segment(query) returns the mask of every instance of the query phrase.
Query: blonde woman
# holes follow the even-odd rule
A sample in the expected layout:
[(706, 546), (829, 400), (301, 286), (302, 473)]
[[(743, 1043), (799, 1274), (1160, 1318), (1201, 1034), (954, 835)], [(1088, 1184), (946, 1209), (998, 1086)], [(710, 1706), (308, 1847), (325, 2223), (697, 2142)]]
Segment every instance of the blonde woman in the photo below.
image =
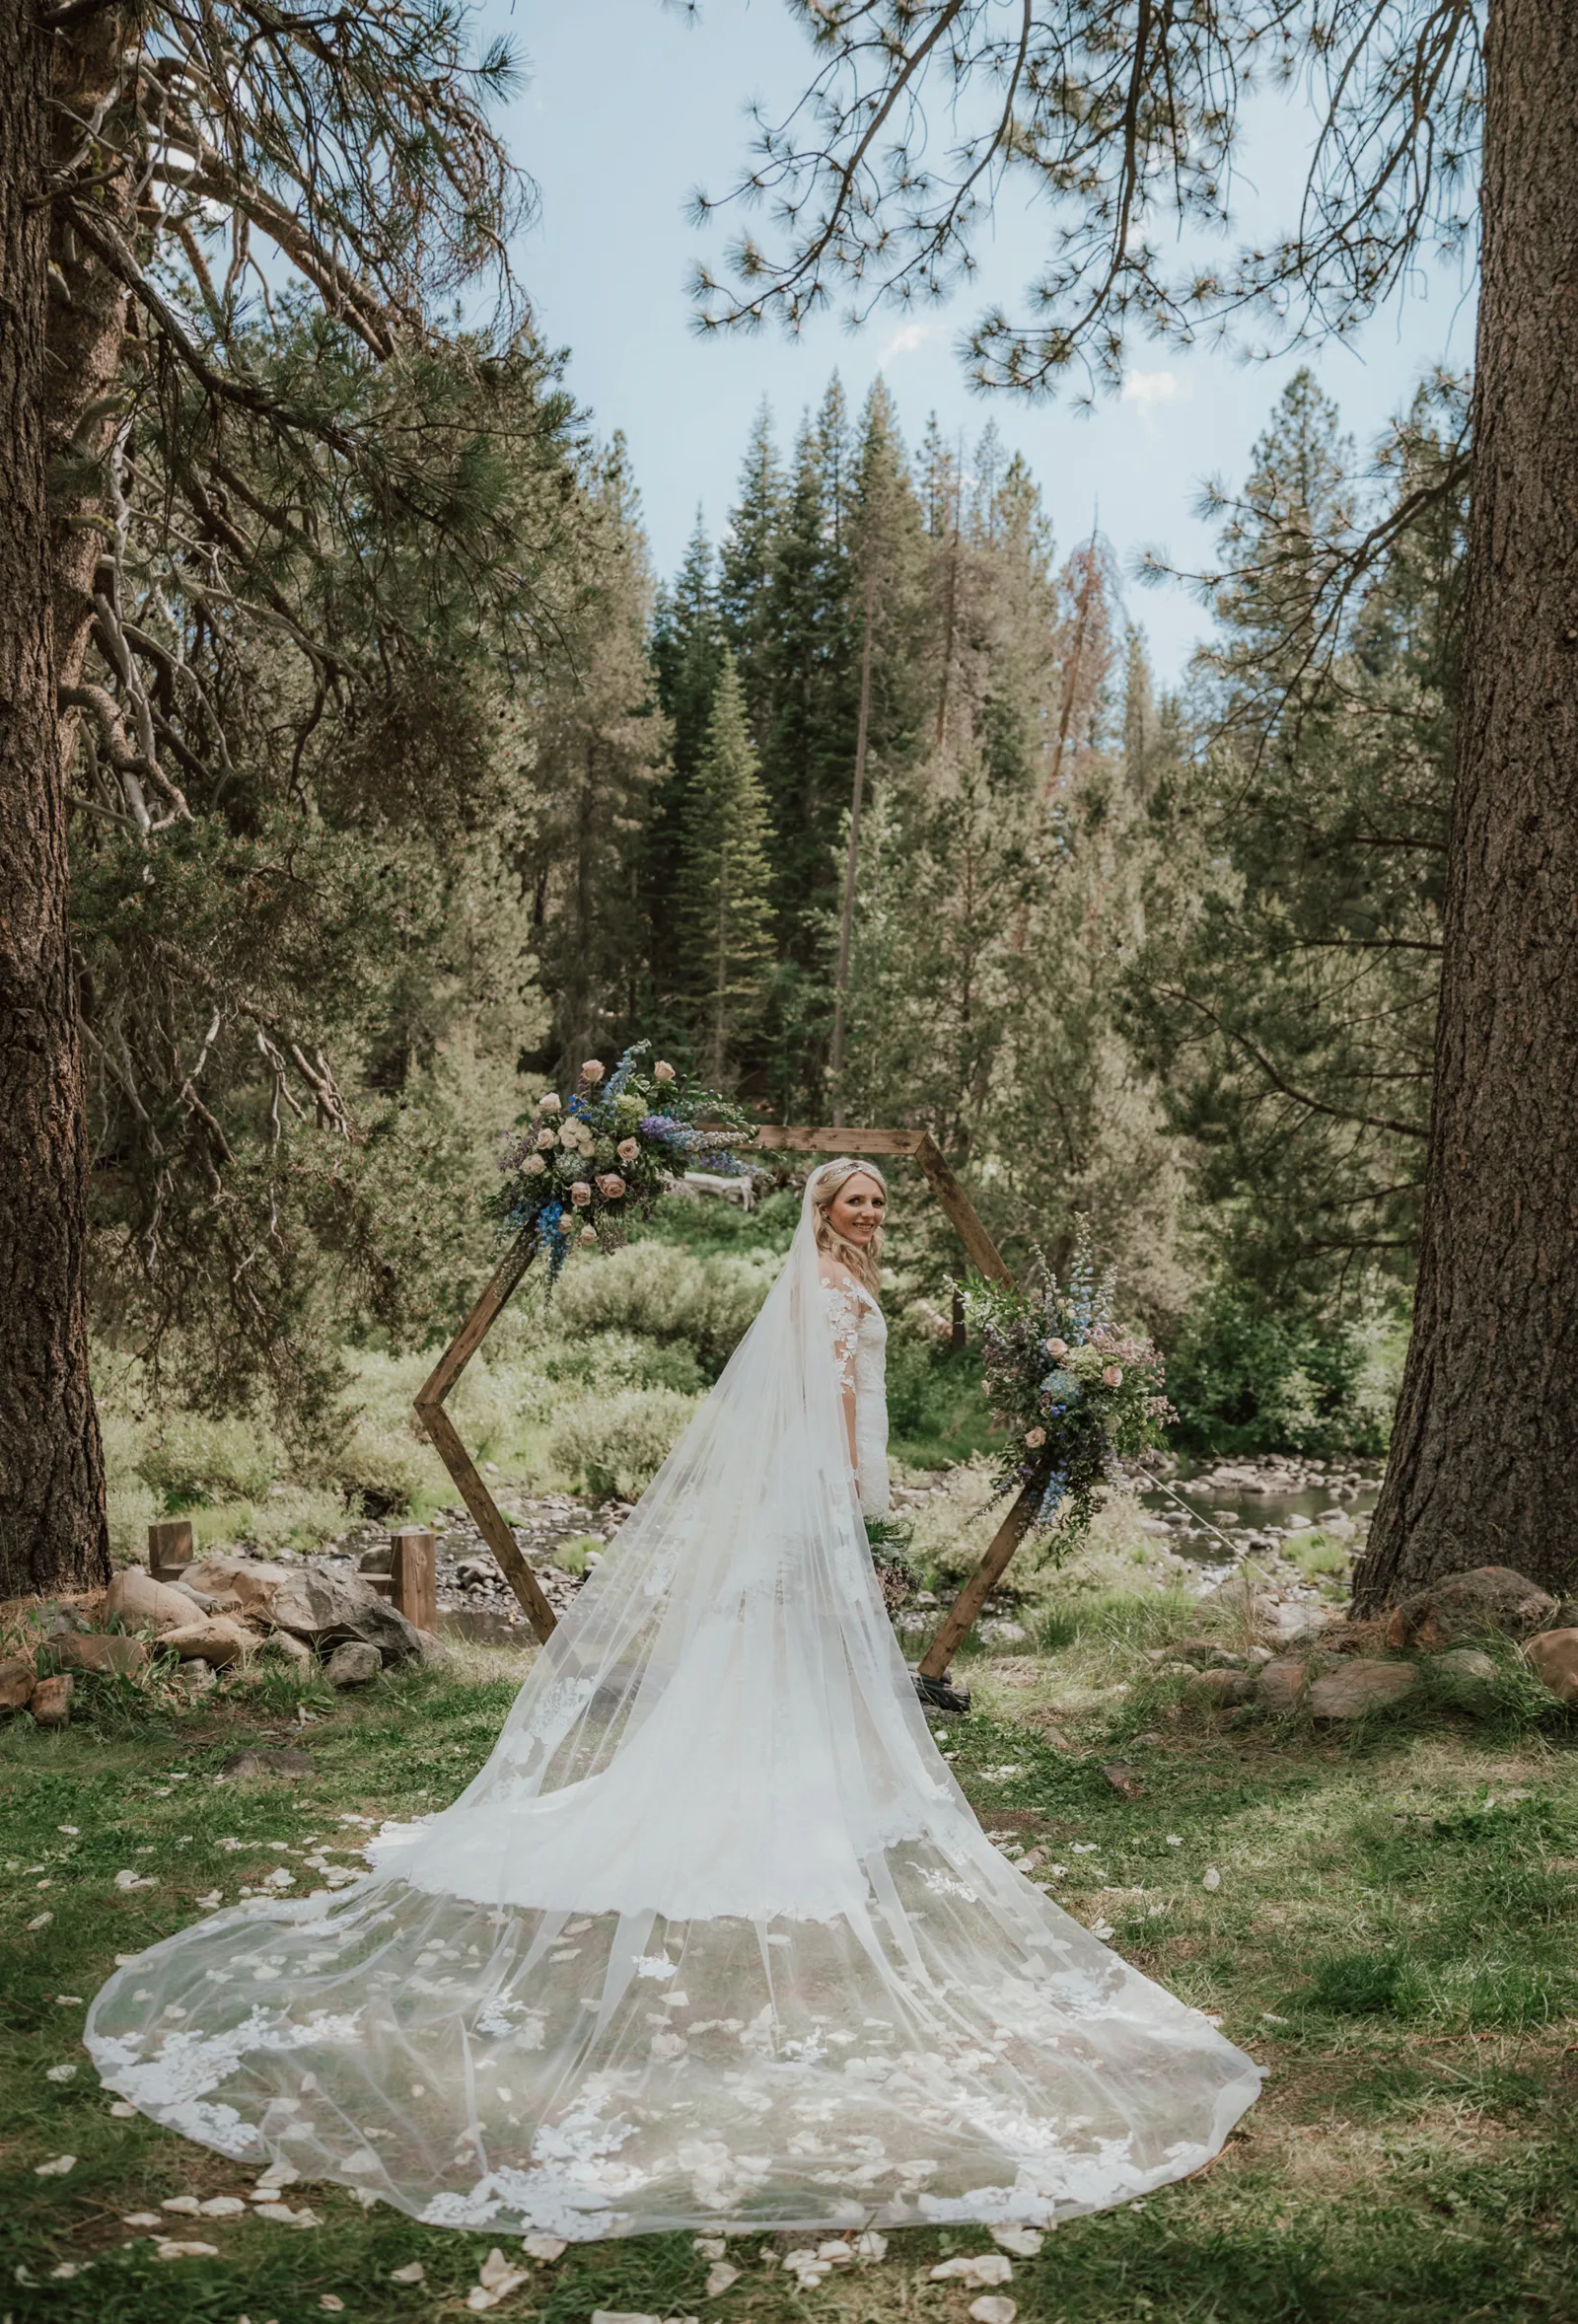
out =
[(813, 2233), (967, 2222), (1040, 2225), (1142, 2196), (1209, 2160), (1258, 2089), (1257, 2068), (1201, 2016), (1123, 1962), (992, 1847), (932, 1738), (880, 1595), (862, 1517), (888, 1505), (878, 1243), (888, 1191), (870, 1165), (842, 1158), (812, 1174), (785, 1268), (714, 1389), (530, 1670), (490, 1759), (460, 1798), (431, 1820), (383, 1830), (364, 1880), (298, 1900), (251, 1897), (197, 1922), (120, 1968), (93, 2002), (86, 2040), (105, 2082), (164, 2126), (298, 2188), (332, 2179), (439, 2227), (589, 2240), (650, 2231)]

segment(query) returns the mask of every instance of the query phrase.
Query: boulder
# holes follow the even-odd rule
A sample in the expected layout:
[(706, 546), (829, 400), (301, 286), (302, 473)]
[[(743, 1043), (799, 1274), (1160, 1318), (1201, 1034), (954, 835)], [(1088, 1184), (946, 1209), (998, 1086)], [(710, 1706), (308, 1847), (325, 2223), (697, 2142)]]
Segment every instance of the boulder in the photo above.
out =
[(359, 1640), (348, 1640), (335, 1647), (324, 1665), (323, 1675), (333, 1687), (344, 1689), (366, 1685), (379, 1677), (383, 1668), (383, 1659), (376, 1645)]
[(1302, 1705), (1309, 1686), (1309, 1671), (1305, 1661), (1298, 1657), (1279, 1657), (1266, 1662), (1259, 1670), (1257, 1697), (1267, 1709), (1278, 1714), (1289, 1714)]
[(1524, 1648), (1525, 1659), (1544, 1685), (1563, 1703), (1578, 1702), (1578, 1626), (1546, 1632), (1530, 1639)]
[(27, 1707), (36, 1685), (36, 1672), (33, 1662), (21, 1657), (9, 1657), (0, 1661), (0, 1712), (14, 1712)]
[(265, 1634), (258, 1652), (264, 1658), (282, 1663), (304, 1674), (312, 1670), (314, 1659), (312, 1649), (306, 1642), (287, 1631), (275, 1630)]
[(376, 1645), (384, 1663), (415, 1661), (421, 1652), (415, 1628), (360, 1575), (327, 1572), (315, 1567), (239, 1559), (210, 1558), (191, 1572), (196, 1587), (215, 1592), (235, 1590), (249, 1615), (321, 1646), (355, 1641)]
[(1315, 1680), (1310, 1687), (1307, 1700), (1309, 1711), (1316, 1718), (1336, 1721), (1355, 1719), (1395, 1707), (1416, 1690), (1420, 1682), (1416, 1669), (1409, 1663), (1355, 1658)]
[(216, 1616), (199, 1621), (164, 1634), (159, 1643), (176, 1651), (182, 1662), (201, 1661), (212, 1667), (223, 1667), (249, 1658), (260, 1644), (258, 1636), (230, 1617)]
[(1481, 1688), (1495, 1682), (1499, 1668), (1493, 1657), (1481, 1649), (1459, 1647), (1443, 1651), (1431, 1656), (1426, 1666), (1432, 1674), (1445, 1678), (1454, 1685)]
[(1521, 1640), (1548, 1625), (1558, 1608), (1552, 1595), (1514, 1570), (1500, 1565), (1485, 1565), (1451, 1575), (1402, 1600), (1388, 1617), (1387, 1641), (1392, 1647), (1439, 1647), (1493, 1631)]
[(230, 1778), (249, 1779), (264, 1777), (298, 1778), (315, 1774), (313, 1762), (305, 1752), (287, 1747), (272, 1748), (258, 1747), (241, 1751), (223, 1763), (222, 1774)]
[(35, 1720), (40, 1727), (64, 1727), (69, 1721), (75, 1682), (70, 1672), (37, 1680), (29, 1707)]
[(1185, 1700), (1215, 1707), (1227, 1707), (1249, 1702), (1255, 1692), (1256, 1674), (1227, 1667), (1196, 1671), (1185, 1691)]
[(67, 1634), (55, 1639), (53, 1648), (58, 1660), (71, 1670), (96, 1675), (136, 1675), (146, 1670), (150, 1658), (148, 1646), (141, 1639), (121, 1634)]
[(132, 1566), (117, 1571), (108, 1588), (102, 1615), (107, 1624), (119, 1623), (129, 1630), (151, 1629), (160, 1634), (183, 1628), (192, 1622), (194, 1600), (184, 1590), (154, 1580), (142, 1567)]
[(1333, 1609), (1304, 1601), (1275, 1603), (1261, 1618), (1261, 1625), (1281, 1645), (1311, 1644), (1321, 1638), (1340, 1618)]

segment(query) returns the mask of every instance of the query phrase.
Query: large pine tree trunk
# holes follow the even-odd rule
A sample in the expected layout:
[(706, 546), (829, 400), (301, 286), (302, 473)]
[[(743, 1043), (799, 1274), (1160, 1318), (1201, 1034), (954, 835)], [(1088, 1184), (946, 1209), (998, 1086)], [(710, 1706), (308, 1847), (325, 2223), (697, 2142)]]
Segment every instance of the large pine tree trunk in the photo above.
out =
[(69, 942), (65, 789), (57, 733), (44, 441), (47, 211), (41, 200), (48, 166), (48, 39), (36, 28), (32, 6), (0, 5), (0, 1597), (108, 1577), (101, 1444), (88, 1382), (85, 1280), (88, 1151)]
[(1566, 1594), (1578, 1586), (1578, 9), (1546, 0), (1492, 0), (1487, 30), (1481, 265), (1464, 699), (1451, 844), (1425, 1221), (1414, 1319), (1388, 1478), (1355, 1587), (1361, 1605), (1381, 1605), (1440, 1574), (1484, 1562), (1504, 1562)]

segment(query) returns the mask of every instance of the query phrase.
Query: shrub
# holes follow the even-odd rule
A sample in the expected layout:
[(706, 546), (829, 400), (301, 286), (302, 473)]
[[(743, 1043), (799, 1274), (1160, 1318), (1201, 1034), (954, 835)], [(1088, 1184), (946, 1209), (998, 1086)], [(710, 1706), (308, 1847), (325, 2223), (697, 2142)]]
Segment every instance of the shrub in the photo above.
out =
[(1395, 1318), (1379, 1315), (1326, 1325), (1301, 1323), (1271, 1312), (1240, 1287), (1221, 1286), (1187, 1316), (1168, 1359), (1167, 1392), (1181, 1418), (1178, 1441), (1191, 1450), (1213, 1453), (1283, 1450), (1313, 1454), (1381, 1455), (1387, 1448), (1406, 1335)]
[(144, 1442), (135, 1465), (145, 1484), (171, 1508), (262, 1497), (286, 1464), (283, 1449), (273, 1433), (252, 1420), (238, 1418), (212, 1419), (190, 1412), (175, 1411), (164, 1418), (157, 1434)]
[(561, 1415), (551, 1430), (548, 1448), (551, 1458), (595, 1496), (634, 1497), (649, 1484), (693, 1412), (694, 1400), (668, 1388), (636, 1389), (585, 1399)]
[(554, 1294), (547, 1329), (576, 1337), (606, 1332), (631, 1333), (657, 1342), (688, 1342), (706, 1377), (714, 1378), (757, 1312), (781, 1262), (772, 1253), (724, 1253), (700, 1259), (682, 1246), (648, 1240), (569, 1268)]

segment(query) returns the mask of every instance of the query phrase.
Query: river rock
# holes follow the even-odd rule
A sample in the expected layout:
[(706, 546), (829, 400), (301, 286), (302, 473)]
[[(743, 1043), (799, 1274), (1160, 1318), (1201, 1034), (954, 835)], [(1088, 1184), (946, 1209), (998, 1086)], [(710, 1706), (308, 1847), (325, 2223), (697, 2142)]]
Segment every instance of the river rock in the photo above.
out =
[(65, 1634), (54, 1641), (55, 1655), (68, 1669), (95, 1675), (137, 1675), (147, 1669), (150, 1651), (142, 1639), (115, 1634), (90, 1635)]
[(421, 1651), (414, 1627), (359, 1575), (326, 1572), (314, 1567), (239, 1559), (211, 1558), (193, 1571), (191, 1578), (200, 1589), (236, 1591), (250, 1616), (322, 1646), (356, 1640), (376, 1646), (384, 1663), (416, 1661)]
[(1278, 1714), (1290, 1713), (1302, 1705), (1309, 1686), (1309, 1669), (1302, 1658), (1281, 1657), (1268, 1661), (1260, 1668), (1258, 1680), (1258, 1698), (1267, 1709)]
[(266, 1634), (259, 1648), (259, 1654), (267, 1659), (279, 1662), (305, 1675), (313, 1667), (314, 1657), (311, 1646), (292, 1633), (284, 1630), (273, 1630)]
[(35, 1686), (29, 1707), (36, 1722), (43, 1727), (64, 1727), (69, 1721), (75, 1682), (70, 1671), (38, 1680)]
[(221, 1774), (234, 1779), (276, 1778), (294, 1779), (312, 1776), (315, 1772), (312, 1760), (305, 1752), (288, 1747), (252, 1747), (236, 1754), (223, 1763)]
[(1337, 1721), (1354, 1719), (1398, 1705), (1419, 1686), (1417, 1671), (1408, 1663), (1355, 1658), (1315, 1680), (1308, 1692), (1308, 1707), (1314, 1718)]
[(383, 1668), (383, 1659), (376, 1645), (358, 1640), (349, 1640), (336, 1647), (325, 1662), (323, 1675), (332, 1686), (342, 1689), (353, 1688), (369, 1684), (380, 1676)]
[(1562, 1703), (1578, 1702), (1578, 1626), (1546, 1632), (1530, 1639), (1524, 1648), (1525, 1658), (1538, 1677)]
[(160, 1634), (187, 1627), (193, 1619), (193, 1599), (186, 1592), (155, 1580), (143, 1569), (134, 1565), (117, 1571), (108, 1588), (102, 1615), (107, 1624), (120, 1623), (129, 1630), (143, 1630), (151, 1627)]
[(1216, 1707), (1232, 1707), (1250, 1701), (1255, 1692), (1256, 1676), (1247, 1670), (1228, 1668), (1212, 1668), (1195, 1672), (1185, 1692), (1186, 1700)]
[(183, 1662), (200, 1660), (212, 1667), (223, 1667), (250, 1658), (261, 1642), (256, 1634), (229, 1617), (212, 1617), (165, 1634), (159, 1643), (175, 1650)]
[(1387, 1641), (1392, 1647), (1440, 1647), (1494, 1631), (1520, 1640), (1544, 1628), (1557, 1611), (1557, 1602), (1551, 1595), (1520, 1573), (1501, 1565), (1486, 1565), (1451, 1575), (1401, 1600), (1388, 1619)]
[(9, 1657), (0, 1662), (0, 1711), (12, 1713), (27, 1707), (36, 1685), (36, 1672), (32, 1661), (19, 1657)]

